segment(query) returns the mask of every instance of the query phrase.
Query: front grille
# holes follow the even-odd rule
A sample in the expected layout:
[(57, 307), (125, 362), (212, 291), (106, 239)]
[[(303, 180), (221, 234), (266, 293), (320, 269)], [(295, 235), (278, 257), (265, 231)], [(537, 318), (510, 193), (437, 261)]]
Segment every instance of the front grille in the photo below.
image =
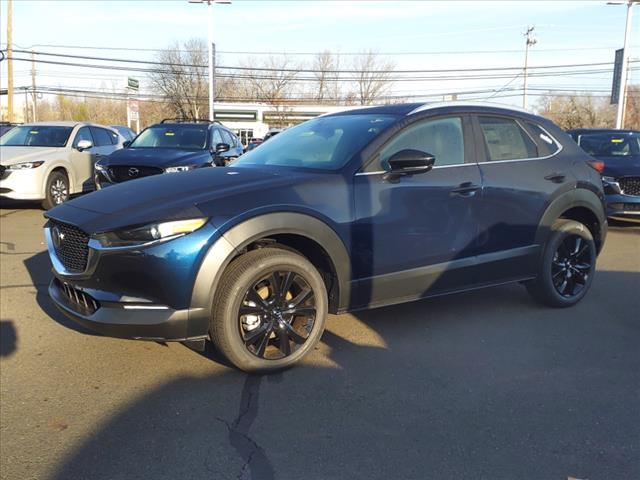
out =
[(100, 304), (90, 295), (74, 287), (69, 284), (56, 279), (56, 282), (60, 290), (71, 304), (77, 310), (84, 311), (92, 314), (100, 308)]
[(89, 236), (80, 229), (74, 226), (60, 222), (50, 220), (50, 232), (54, 245), (55, 251), (59, 259), (66, 269), (77, 272), (81, 272), (86, 269), (88, 256), (88, 246)]
[(627, 195), (640, 196), (640, 177), (623, 177), (617, 180), (619, 184), (623, 193)]
[(108, 170), (111, 178), (116, 182), (121, 182), (158, 174), (162, 174), (164, 170), (158, 167), (140, 166), (111, 166)]

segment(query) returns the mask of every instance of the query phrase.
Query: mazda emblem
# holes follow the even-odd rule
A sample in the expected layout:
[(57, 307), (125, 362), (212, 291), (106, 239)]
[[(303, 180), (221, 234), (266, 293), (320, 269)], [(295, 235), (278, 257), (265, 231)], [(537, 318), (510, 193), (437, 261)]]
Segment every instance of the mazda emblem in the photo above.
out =
[(54, 245), (57, 251), (59, 249), (65, 237), (64, 233), (60, 231), (60, 229), (56, 226), (54, 226), (51, 231), (51, 234)]
[(139, 170), (137, 169), (138, 168), (132, 167), (128, 169), (128, 173), (129, 177), (135, 177), (139, 174)]

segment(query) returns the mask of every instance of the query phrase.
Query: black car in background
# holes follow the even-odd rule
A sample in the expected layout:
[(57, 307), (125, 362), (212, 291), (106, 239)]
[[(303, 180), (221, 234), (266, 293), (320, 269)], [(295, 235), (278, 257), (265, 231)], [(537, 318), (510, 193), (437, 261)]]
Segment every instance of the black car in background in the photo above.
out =
[(127, 146), (95, 164), (95, 182), (98, 189), (117, 183), (158, 174), (184, 172), (214, 165), (225, 165), (243, 153), (243, 147), (237, 136), (228, 129), (217, 122), (193, 120), (185, 121), (173, 119), (165, 119), (161, 123), (150, 126), (144, 130)]
[(568, 131), (570, 135), (584, 151), (595, 158), (600, 162), (598, 168), (601, 173), (607, 201), (607, 215), (611, 218), (625, 220), (640, 220), (640, 132), (632, 130), (598, 129), (576, 129)]

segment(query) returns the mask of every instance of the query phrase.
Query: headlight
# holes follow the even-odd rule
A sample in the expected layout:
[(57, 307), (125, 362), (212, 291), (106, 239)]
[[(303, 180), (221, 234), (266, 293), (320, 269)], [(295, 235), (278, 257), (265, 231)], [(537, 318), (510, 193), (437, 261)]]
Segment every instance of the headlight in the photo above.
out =
[(196, 219), (181, 220), (149, 224), (144, 226), (138, 226), (114, 231), (95, 234), (92, 238), (96, 240), (104, 247), (111, 247), (132, 246), (139, 245), (158, 240), (174, 238), (179, 236), (188, 234), (200, 228), (207, 222), (207, 218), (194, 218)]
[(107, 169), (101, 164), (100, 163), (96, 163), (94, 164), (95, 170), (97, 170), (102, 172), (106, 172)]
[(36, 168), (40, 166), (45, 162), (43, 161), (37, 161), (33, 162), (27, 162), (6, 166), (7, 170), (19, 170), (32, 169)]
[(165, 168), (165, 173), (168, 173), (183, 172), (192, 170), (197, 167), (194, 165), (189, 165), (187, 166), (178, 166)]

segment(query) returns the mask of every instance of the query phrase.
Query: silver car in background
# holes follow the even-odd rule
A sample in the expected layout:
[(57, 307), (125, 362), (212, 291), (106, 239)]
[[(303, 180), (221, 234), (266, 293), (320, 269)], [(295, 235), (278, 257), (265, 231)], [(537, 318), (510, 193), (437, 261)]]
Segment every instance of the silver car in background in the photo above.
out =
[(93, 190), (94, 163), (98, 160), (123, 147), (124, 138), (112, 128), (84, 122), (41, 122), (16, 126), (0, 138), (0, 198), (41, 201), (44, 208), (48, 209), (67, 200), (71, 195)]

